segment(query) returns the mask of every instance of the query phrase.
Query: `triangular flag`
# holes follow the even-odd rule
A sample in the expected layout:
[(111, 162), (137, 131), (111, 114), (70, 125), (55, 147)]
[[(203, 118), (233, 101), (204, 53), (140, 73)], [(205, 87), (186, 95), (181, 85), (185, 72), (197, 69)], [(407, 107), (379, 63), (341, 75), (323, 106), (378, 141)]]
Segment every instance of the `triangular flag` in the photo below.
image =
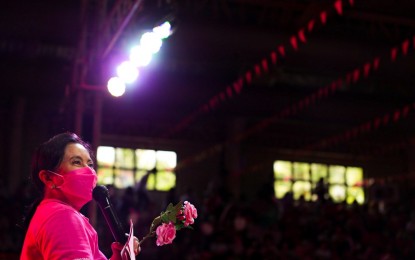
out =
[[(308, 23), (307, 28), (310, 33), (312, 30), (313, 30), (315, 21), (314, 20), (310, 20)], [(415, 37), (414, 38), (415, 40)]]
[(223, 92), (222, 91), (219, 95), (220, 98), (223, 102), (226, 98), (226, 94)]
[(304, 29), (300, 29), (298, 33), (298, 38), (299, 38), (301, 42), (305, 43), (306, 42), (306, 38), (304, 33)]
[(290, 39), (291, 46), (292, 46), (295, 51), (299, 50), (298, 49), (298, 46), (296, 37), (294, 36), (293, 35)]
[(343, 13), (342, 6), (342, 2), (341, 0), (337, 0), (334, 4), (334, 6), (336, 10), (336, 12), (340, 15), (344, 14)]
[(355, 83), (359, 80), (360, 74), (360, 73), (359, 69), (355, 69), (353, 73), (353, 82)]
[(377, 70), (379, 68), (380, 62), (380, 58), (376, 57), (374, 60), (373, 65), (374, 70)]
[(400, 112), (401, 113), (398, 109), (398, 111), (395, 111), (393, 118), (393, 119), (395, 122), (399, 120), (400, 118), (400, 114), (401, 116)]
[(396, 60), (397, 54), (398, 49), (395, 47), (391, 49), (391, 60), (394, 61)]
[(403, 117), (406, 117), (408, 115), (410, 108), (409, 104), (408, 106), (407, 104), (402, 110)]
[(368, 77), (369, 71), (370, 73), (371, 64), (370, 63), (366, 63), (364, 66), (364, 76), (365, 78)]
[(284, 58), (285, 54), (285, 49), (283, 45), (280, 45), (278, 48), (278, 50), (282, 57), (283, 56)]
[(252, 74), (249, 70), (247, 73), (246, 71), (245, 78), (248, 84), (250, 84), (252, 81)]
[(235, 92), (239, 94), (241, 92), (242, 86), (241, 84), (238, 84), (238, 82), (235, 82), (233, 85), (233, 90), (234, 88)]
[(268, 63), (267, 59), (264, 58), (261, 63), (262, 65), (262, 69), (263, 67), (264, 72), (268, 72)]
[(383, 122), (385, 126), (389, 121), (390, 117), (390, 115), (388, 114), (386, 114), (383, 119)]
[(405, 56), (408, 52), (409, 44), (409, 40), (410, 39), (406, 40), (402, 43), (402, 52)]
[(258, 64), (254, 66), (254, 70), (257, 77), (259, 77), (261, 74), (260, 66)]
[(226, 92), (229, 98), (231, 98), (233, 95), (232, 87), (228, 86), (226, 89)]
[(271, 54), (271, 60), (274, 65), (276, 64), (277, 60), (277, 54), (274, 50)]
[(326, 11), (322, 11), (320, 14), (320, 21), (321, 21), (323, 25), (325, 25), (327, 21), (327, 15)]

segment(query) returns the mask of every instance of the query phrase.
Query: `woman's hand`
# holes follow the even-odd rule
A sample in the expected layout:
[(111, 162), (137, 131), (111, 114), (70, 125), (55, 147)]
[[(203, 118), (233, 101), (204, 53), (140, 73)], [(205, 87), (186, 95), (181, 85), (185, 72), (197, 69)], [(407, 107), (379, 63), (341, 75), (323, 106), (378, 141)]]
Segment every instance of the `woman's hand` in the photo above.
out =
[(141, 249), (140, 244), (138, 238), (134, 236), (133, 238), (134, 240), (134, 254), (137, 255), (141, 252)]
[[(109, 259), (112, 260), (122, 260), (121, 253), (122, 248), (123, 250), (124, 245), (118, 242), (114, 242), (111, 244), (111, 248), (113, 253), (111, 258)], [(141, 252), (141, 248), (139, 242), (139, 241), (134, 235), (133, 240), (134, 250), (134, 254), (137, 255)]]

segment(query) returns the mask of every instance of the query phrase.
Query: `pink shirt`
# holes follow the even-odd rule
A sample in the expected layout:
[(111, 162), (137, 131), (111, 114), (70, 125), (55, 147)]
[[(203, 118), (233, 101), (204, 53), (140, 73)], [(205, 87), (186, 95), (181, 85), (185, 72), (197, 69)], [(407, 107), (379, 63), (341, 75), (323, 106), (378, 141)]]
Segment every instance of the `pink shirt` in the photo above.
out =
[(58, 200), (50, 199), (45, 199), (39, 205), (31, 221), (25, 238), (20, 260), (35, 259), (45, 259), (49, 260), (58, 259), (107, 259), (103, 253), (99, 251), (97, 233), (90, 223), (88, 219), (79, 212), (70, 206)]

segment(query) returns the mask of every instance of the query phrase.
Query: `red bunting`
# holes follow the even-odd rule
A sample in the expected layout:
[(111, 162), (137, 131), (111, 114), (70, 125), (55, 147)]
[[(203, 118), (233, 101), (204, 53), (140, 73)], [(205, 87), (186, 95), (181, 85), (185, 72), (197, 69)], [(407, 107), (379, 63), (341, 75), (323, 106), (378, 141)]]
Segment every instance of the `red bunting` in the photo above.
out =
[(293, 104), (291, 107), (292, 114), (296, 114), (297, 110), (297, 104)]
[(344, 139), (346, 140), (350, 139), (351, 135), (351, 131), (347, 131), (344, 135)]
[(306, 38), (304, 33), (304, 29), (300, 29), (298, 33), (298, 38), (299, 38), (301, 42), (305, 43), (306, 42)]
[(333, 92), (335, 92), (335, 91), (337, 87), (337, 83), (336, 82), (332, 82), (330, 86), (330, 90)]
[(261, 74), (260, 66), (259, 65), (255, 65), (254, 68), (255, 73), (258, 78)]
[(288, 108), (283, 111), (283, 112), (285, 116), (289, 116), (291, 113), (291, 112), (290, 108)]
[(264, 58), (261, 63), (262, 65), (262, 69), (263, 67), (264, 72), (268, 72), (268, 61)]
[(355, 69), (353, 73), (353, 83), (355, 83), (359, 80), (360, 74), (360, 73), (359, 69)]
[(405, 55), (407, 55), (409, 46), (409, 40), (405, 40), (402, 44), (402, 53)]
[(379, 67), (380, 61), (380, 57), (379, 59), (378, 57), (374, 59), (373, 66), (374, 70), (377, 70)]
[(374, 122), (374, 127), (375, 129), (379, 128), (381, 121), (381, 119), (380, 118), (376, 118)]
[(339, 88), (343, 85), (343, 81), (342, 78), (340, 78), (336, 81), (338, 82), (336, 83), (338, 88)]
[[(268, 71), (268, 61), (265, 57), (260, 63), (255, 65), (253, 72), (251, 71), (246, 72), (245, 75), (232, 85), (227, 87), (226, 90), (220, 93), (209, 101), (207, 105), (202, 106), (201, 111), (209, 111), (209, 107), (215, 108), (221, 101), (225, 101), (227, 97), (233, 97), (233, 93), (240, 93), (243, 87), (244, 81), (248, 84), (252, 84), (252, 73), (254, 72), (257, 77), (261, 76), (261, 74)], [(293, 106), (289, 109), (283, 111), (284, 116), (292, 113), (296, 113), (297, 110), (309, 105), (311, 102), (315, 102), (317, 98), (326, 97), (342, 86), (342, 79), (339, 79), (339, 82), (334, 82), (303, 100), (300, 101), (297, 105)], [(305, 29), (300, 29), (297, 34), (290, 38), (290, 43), (294, 50), (298, 50), (298, 41), (306, 43)], [(286, 55), (284, 44), (277, 47), (277, 51), (273, 51), (270, 55), (271, 61), (274, 65), (277, 63), (277, 55), (285, 56)], [(356, 82), (359, 80), (360, 74), (359, 68), (346, 75), (346, 82), (350, 83), (351, 81)], [(335, 0), (334, 7), (339, 16), (343, 14), (343, 4), (342, 0)], [(362, 72), (366, 78), (369, 74), (372, 67), (370, 62), (364, 65)], [(322, 11), (320, 14), (320, 21), (324, 26), (327, 22), (327, 11)], [(402, 45), (402, 53), (407, 54), (409, 47), (409, 40), (406, 40)], [(314, 28), (315, 20), (310, 20), (307, 25), (308, 32), (311, 32)], [(373, 69), (375, 70), (379, 68), (380, 59), (376, 58), (373, 62)], [(393, 60), (396, 58), (398, 49), (392, 50), (391, 57)], [(186, 118), (186, 122), (192, 120), (195, 116)], [(354, 0), (349, 0), (350, 5), (354, 5)], [(415, 46), (415, 37), (414, 35), (413, 40), (414, 48)]]
[(304, 105), (304, 101), (302, 100), (301, 99), (298, 103), (298, 109), (301, 110), (302, 109)]
[(219, 95), (220, 99), (223, 101), (225, 101), (226, 97), (225, 93), (223, 92), (222, 91)]
[(352, 130), (353, 136), (357, 136), (357, 135), (359, 132), (359, 127), (354, 127)]
[(233, 85), (233, 87), (236, 93), (239, 94), (241, 92), (242, 88), (242, 84), (240, 84), (237, 82), (236, 81)]
[(389, 122), (390, 116), (391, 115), (387, 114), (383, 117), (383, 124), (385, 125)]
[(298, 45), (297, 40), (295, 36), (292, 36), (290, 40), (291, 45), (296, 52), (298, 49)]
[(408, 105), (404, 107), (402, 111), (402, 116), (405, 117), (408, 115), (410, 108), (410, 106)]
[(310, 98), (310, 102), (313, 103), (315, 102), (317, 97), (317, 93), (313, 93)]
[(400, 118), (400, 111), (395, 111), (393, 118), (393, 119), (395, 122), (399, 120)]
[(323, 25), (325, 25), (327, 21), (327, 15), (326, 11), (322, 11), (320, 14), (320, 21), (321, 21)]
[(276, 64), (277, 60), (277, 53), (273, 51), (271, 54), (271, 60), (274, 65)]
[(370, 131), (372, 126), (372, 123), (370, 122), (369, 121), (366, 125), (367, 132), (368, 131)]
[(210, 109), (211, 107), (212, 109), (216, 107), (218, 103), (218, 99), (216, 95), (215, 97), (211, 98), (209, 102)]
[(364, 77), (367, 78), (369, 74), (371, 66), (371, 65), (370, 63), (366, 63), (364, 66)]
[(323, 89), (324, 97), (327, 97), (329, 93), (330, 86), (328, 86)]
[(237, 82), (240, 86), (241, 84), (241, 88), (243, 85), (243, 79), (244, 78), (240, 77)]
[(335, 8), (338, 14), (341, 15), (343, 14), (342, 6), (342, 2), (343, 1), (339, 0), (335, 2), (334, 5)]
[(209, 106), (205, 104), (205, 106), (204, 104), (202, 108), (203, 112), (208, 112), (209, 110)]
[(282, 57), (283, 56), (284, 58), (285, 54), (285, 49), (283, 45), (280, 45), (278, 48), (278, 50)]
[(346, 76), (346, 83), (349, 84), (350, 84), (352, 80), (352, 75), (353, 75), (350, 71)]
[(231, 98), (233, 96), (233, 92), (231, 87), (229, 85), (226, 89), (226, 92), (229, 98)]
[[(314, 20), (310, 20), (308, 23), (307, 28), (309, 33), (310, 32), (313, 30), (315, 22)], [(415, 36), (414, 38), (414, 44), (415, 42)]]
[(197, 111), (199, 115), (200, 114), (204, 112), (203, 109), (204, 111), (203, 105), (199, 107)]
[(306, 97), (304, 101), (305, 106), (309, 106), (310, 104), (310, 97)]
[(247, 73), (246, 71), (245, 78), (248, 84), (252, 83), (252, 74), (249, 70)]
[(363, 132), (367, 132), (367, 129), (365, 124), (361, 124), (363, 125), (360, 125), (360, 132), (365, 133)]
[(398, 49), (395, 47), (391, 49), (391, 60), (394, 61), (396, 60), (397, 54)]
[(319, 98), (321, 98), (323, 94), (323, 90), (321, 87), (318, 91), (317, 96)]

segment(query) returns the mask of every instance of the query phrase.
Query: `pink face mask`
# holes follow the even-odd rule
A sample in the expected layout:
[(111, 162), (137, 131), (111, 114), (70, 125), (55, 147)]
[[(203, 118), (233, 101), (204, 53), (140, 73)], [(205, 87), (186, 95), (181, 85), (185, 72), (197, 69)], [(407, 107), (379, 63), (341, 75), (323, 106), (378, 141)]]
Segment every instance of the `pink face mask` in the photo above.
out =
[(95, 187), (97, 182), (97, 176), (94, 170), (89, 167), (84, 167), (68, 172), (64, 176), (51, 171), (48, 171), (62, 178), (63, 180), (59, 186), (56, 186), (57, 189), (60, 189), (71, 205), (78, 209), (79, 209), (88, 202), (92, 199), (92, 191)]

